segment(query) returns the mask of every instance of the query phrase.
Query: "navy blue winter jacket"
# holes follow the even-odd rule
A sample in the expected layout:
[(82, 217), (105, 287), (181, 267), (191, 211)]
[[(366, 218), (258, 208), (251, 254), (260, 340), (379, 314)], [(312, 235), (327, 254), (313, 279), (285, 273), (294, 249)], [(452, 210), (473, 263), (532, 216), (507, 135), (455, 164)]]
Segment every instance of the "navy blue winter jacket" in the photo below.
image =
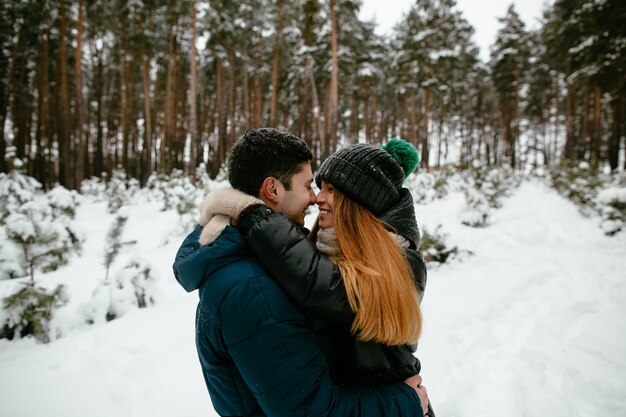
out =
[(202, 230), (199, 225), (184, 241), (177, 254), (174, 269), (175, 278), (189, 292), (198, 289), (200, 298), (196, 315), (196, 344), (203, 373), (214, 408), (222, 416), (302, 417), (306, 416), (367, 417), (423, 416), (416, 392), (404, 383), (366, 388), (339, 386), (330, 381), (328, 365), (322, 353), (319, 340), (309, 326), (306, 318), (297, 310), (267, 273), (252, 256), (240, 232), (229, 226), (213, 244), (201, 247), (197, 241)]

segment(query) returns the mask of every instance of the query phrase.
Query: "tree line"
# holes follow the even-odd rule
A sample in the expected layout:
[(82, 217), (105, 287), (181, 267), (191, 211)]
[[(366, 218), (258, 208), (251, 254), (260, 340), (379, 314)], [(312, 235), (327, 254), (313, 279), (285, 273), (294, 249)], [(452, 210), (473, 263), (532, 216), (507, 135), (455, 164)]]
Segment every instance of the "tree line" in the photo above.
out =
[(25, 161), (25, 170), (48, 188), (57, 183), (76, 189), (84, 179), (120, 168), (143, 183), (151, 173), (181, 169), (190, 174), (203, 161), (212, 177), (216, 176), (236, 138), (251, 127), (274, 126), (291, 131), (307, 140), (317, 158), (314, 166), (343, 144), (364, 141), (375, 144), (397, 135), (415, 144), (421, 151), (422, 166), (435, 169), (449, 162), (464, 168), (477, 163), (490, 165), (533, 166), (585, 161), (594, 167), (626, 168), (624, 157), (626, 69), (626, 3), (619, 0), (556, 0), (545, 8), (540, 29), (528, 31), (512, 5), (501, 19), (488, 63), (482, 62), (472, 38), (473, 29), (452, 0), (417, 0), (388, 36), (377, 36), (375, 23), (359, 19), (360, 0), (266, 0), (205, 2), (190, 0), (4, 0), (0, 8), (0, 171), (10, 170), (13, 156)]

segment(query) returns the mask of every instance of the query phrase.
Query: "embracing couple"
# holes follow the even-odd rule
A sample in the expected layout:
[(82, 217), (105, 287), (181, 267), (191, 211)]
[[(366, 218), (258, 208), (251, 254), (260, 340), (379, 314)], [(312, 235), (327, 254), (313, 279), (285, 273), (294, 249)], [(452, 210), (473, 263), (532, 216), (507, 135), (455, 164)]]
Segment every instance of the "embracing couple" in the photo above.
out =
[[(304, 140), (271, 127), (248, 130), (233, 147), (227, 166), (231, 187), (212, 192), (202, 204), (200, 223), (179, 248), (174, 265), (174, 275), (186, 291), (200, 290), (196, 317), (196, 345), (204, 377), (215, 410), (222, 416), (336, 416), (381, 417), (434, 415), (419, 373), (421, 364), (413, 354), (423, 326), (420, 305), (426, 282), (426, 267), (418, 250), (420, 240), (411, 193), (401, 185), (418, 163), (417, 150), (406, 142), (394, 138), (382, 147), (359, 144), (340, 149), (323, 163), (314, 179), (311, 166), (312, 155)], [(303, 227), (306, 212), (312, 204), (318, 204), (320, 214), (311, 233)], [(316, 196), (311, 186), (314, 180), (321, 191)]]

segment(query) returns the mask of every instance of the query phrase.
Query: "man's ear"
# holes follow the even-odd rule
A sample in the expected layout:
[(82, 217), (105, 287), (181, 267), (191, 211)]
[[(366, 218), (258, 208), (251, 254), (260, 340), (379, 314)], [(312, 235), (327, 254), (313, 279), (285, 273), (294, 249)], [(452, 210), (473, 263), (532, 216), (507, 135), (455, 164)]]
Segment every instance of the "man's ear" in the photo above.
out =
[(280, 199), (280, 189), (279, 180), (274, 177), (267, 177), (263, 182), (260, 189), (260, 193), (259, 197), (267, 203), (272, 203), (277, 204)]

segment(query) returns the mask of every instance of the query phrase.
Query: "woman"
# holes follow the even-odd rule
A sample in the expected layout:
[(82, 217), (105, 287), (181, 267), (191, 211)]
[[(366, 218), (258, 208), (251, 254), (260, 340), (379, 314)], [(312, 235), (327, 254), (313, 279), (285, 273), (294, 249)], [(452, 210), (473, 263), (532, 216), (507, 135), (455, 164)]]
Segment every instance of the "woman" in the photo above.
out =
[(265, 207), (250, 207), (242, 213), (237, 223), (257, 257), (296, 305), (309, 316), (327, 321), (332, 331), (336, 358), (331, 374), (334, 381), (353, 384), (370, 385), (404, 381), (420, 372), (420, 364), (413, 354), (423, 326), (420, 304), (426, 281), (426, 270), (422, 256), (417, 250), (420, 240), (411, 194), (401, 183), (416, 168), (418, 157), (415, 147), (395, 138), (382, 148), (363, 144), (354, 145), (336, 152), (323, 163), (315, 179), (320, 191), (316, 200), (321, 213), (309, 240), (304, 232), (281, 215)]

